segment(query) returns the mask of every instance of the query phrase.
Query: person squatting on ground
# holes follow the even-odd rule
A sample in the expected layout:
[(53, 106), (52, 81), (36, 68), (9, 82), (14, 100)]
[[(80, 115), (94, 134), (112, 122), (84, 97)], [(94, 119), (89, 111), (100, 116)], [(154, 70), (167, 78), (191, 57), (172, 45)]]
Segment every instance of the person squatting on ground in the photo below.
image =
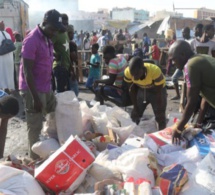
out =
[(124, 79), (129, 85), (130, 89), (130, 93), (131, 100), (133, 104), (133, 109), (131, 113), (131, 117), (134, 122), (139, 123), (140, 119), (142, 116), (148, 104), (151, 104), (155, 117), (159, 130), (165, 129), (166, 125), (166, 114), (165, 116), (167, 101), (167, 96), (165, 84), (165, 79), (160, 69), (157, 65), (149, 63), (143, 63), (143, 60), (139, 57), (133, 57), (129, 63), (129, 67), (126, 68), (124, 74)]
[(0, 91), (0, 159), (3, 158), (5, 145), (6, 140), (7, 130), (8, 120), (12, 117), (18, 114), (19, 110), (19, 104), (17, 99), (1, 90)]
[(24, 101), (27, 120), (27, 124), (30, 156), (32, 159), (36, 159), (39, 157), (34, 153), (32, 152), (31, 148), (34, 143), (38, 141), (39, 137), (43, 124), (43, 118), (46, 113), (54, 112), (56, 105), (56, 100), (53, 92), (51, 88), (51, 78), (53, 59), (53, 45), (51, 39), (56, 35), (58, 31), (65, 28), (62, 23), (61, 15), (58, 11), (54, 10), (50, 10), (44, 14), (43, 22), (30, 32), (23, 42), (22, 53), (22, 59), (20, 67), (19, 88)]
[[(124, 74), (124, 71), (127, 66), (127, 61), (123, 54), (116, 55), (116, 52), (113, 46), (105, 46), (103, 50), (103, 57), (105, 61), (105, 62), (108, 66), (109, 78), (107, 79), (99, 80), (95, 80), (94, 84), (94, 88), (96, 96), (96, 99), (100, 101), (100, 104), (104, 104), (104, 96), (109, 96), (115, 98), (121, 98), (121, 95), (117, 89), (110, 86), (122, 87), (122, 83)], [(97, 85), (101, 84), (104, 85), (103, 90), (104, 91), (101, 91), (101, 87)]]
[(101, 72), (100, 65), (101, 61), (100, 56), (98, 53), (99, 46), (96, 42), (94, 45), (93, 43), (91, 50), (92, 54), (90, 60), (90, 62), (87, 62), (87, 65), (90, 65), (88, 79), (87, 77), (86, 87), (90, 89), (91, 90), (93, 90), (93, 85), (94, 81), (100, 79), (100, 74), (101, 76), (100, 70)]
[(190, 46), (187, 42), (183, 41), (177, 41), (169, 48), (169, 56), (174, 62), (177, 68), (181, 70), (184, 70), (186, 83), (187, 87), (187, 102), (181, 119), (177, 125), (173, 130), (172, 142), (176, 144), (180, 144), (182, 131), (184, 130), (184, 127), (194, 112), (199, 98), (198, 99), (199, 93), (203, 98), (200, 109), (199, 116), (197, 120), (197, 124), (201, 124), (204, 118), (205, 113), (209, 103), (215, 109), (215, 84), (214, 80), (215, 70), (215, 59), (209, 55), (199, 54), (194, 54)]

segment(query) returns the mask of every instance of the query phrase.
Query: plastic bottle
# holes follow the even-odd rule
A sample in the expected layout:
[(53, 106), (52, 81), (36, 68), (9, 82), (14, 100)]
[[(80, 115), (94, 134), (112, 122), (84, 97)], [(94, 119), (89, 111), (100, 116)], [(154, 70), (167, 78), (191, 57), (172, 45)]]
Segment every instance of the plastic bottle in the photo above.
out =
[(128, 179), (124, 184), (124, 188), (126, 191), (126, 195), (135, 195), (135, 187), (134, 178), (132, 177)]
[(139, 184), (138, 189), (138, 195), (152, 195), (151, 184), (150, 185), (151, 182), (147, 180), (144, 180), (143, 182)]

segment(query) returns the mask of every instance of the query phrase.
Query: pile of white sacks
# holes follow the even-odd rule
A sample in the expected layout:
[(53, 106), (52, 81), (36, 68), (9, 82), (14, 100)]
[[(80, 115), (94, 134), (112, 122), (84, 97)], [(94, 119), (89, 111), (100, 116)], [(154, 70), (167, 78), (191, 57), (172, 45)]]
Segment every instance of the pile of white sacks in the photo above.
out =
[[(42, 131), (41, 140), (32, 147), (33, 151), (38, 154), (41, 158), (46, 159), (53, 153), (61, 148), (71, 135), (79, 137), (90, 150), (94, 156), (95, 160), (86, 171), (77, 184), (62, 194), (73, 194), (71, 193), (92, 194), (96, 193), (94, 187), (96, 183), (108, 179), (113, 179), (125, 182), (132, 177), (135, 181), (141, 178), (149, 181), (151, 185), (151, 191), (146, 194), (165, 195), (177, 194), (184, 195), (202, 195), (215, 194), (215, 155), (211, 152), (204, 156), (200, 155), (199, 148), (195, 145), (187, 149), (185, 145), (177, 146), (172, 145), (167, 141), (165, 146), (159, 146), (148, 134), (158, 131), (154, 118), (141, 121), (139, 126), (132, 122), (128, 113), (118, 107), (109, 107), (102, 105), (96, 104), (90, 109), (84, 101), (79, 102), (73, 92), (65, 92), (57, 95), (58, 104), (55, 112), (48, 115)], [(164, 193), (163, 188), (155, 177), (154, 170), (156, 169), (158, 176), (162, 172), (163, 168), (176, 164), (182, 165), (188, 175), (188, 181), (179, 189), (176, 185), (172, 192)], [(101, 150), (95, 142), (86, 139), (88, 133), (97, 134), (110, 135), (110, 128), (118, 138), (114, 140), (117, 144), (110, 141), (112, 148)], [(174, 124), (171, 117), (168, 126)], [(199, 129), (192, 129), (191, 127), (190, 131), (199, 132)], [(2, 188), (0, 178), (0, 188), (7, 190), (9, 188)], [(138, 194), (133, 191), (127, 194)], [(160, 188), (159, 192), (155, 187)], [(210, 143), (213, 144), (212, 140)]]

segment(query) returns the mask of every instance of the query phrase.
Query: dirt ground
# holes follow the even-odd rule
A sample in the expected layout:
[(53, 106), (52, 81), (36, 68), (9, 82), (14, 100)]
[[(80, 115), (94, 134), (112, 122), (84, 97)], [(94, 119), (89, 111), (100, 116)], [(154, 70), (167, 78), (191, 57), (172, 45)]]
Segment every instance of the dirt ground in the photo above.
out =
[[(20, 103), (20, 110), (19, 114), (15, 117), (11, 118), (8, 125), (8, 130), (5, 149), (4, 155), (5, 157), (10, 154), (14, 154), (18, 157), (26, 157), (28, 154), (28, 146), (27, 131), (27, 127), (25, 118), (21, 117), (23, 116), (23, 105), (21, 99), (21, 98), (18, 94), (14, 95), (19, 99)], [(173, 101), (169, 100), (175, 96), (175, 90), (173, 89), (168, 89), (167, 91), (168, 95), (167, 108), (166, 112), (167, 116), (170, 112), (178, 112), (179, 108), (179, 100)], [(84, 85), (80, 85), (79, 101), (84, 100), (90, 105), (90, 101), (93, 100), (94, 96), (90, 91), (85, 89)], [(153, 114), (151, 106), (149, 105), (146, 110), (144, 114), (145, 115), (149, 116), (153, 116)], [(105, 102), (105, 104), (109, 106), (112, 106), (115, 105), (110, 102)], [(126, 111), (130, 112), (132, 108), (133, 107), (128, 107), (127, 106)]]

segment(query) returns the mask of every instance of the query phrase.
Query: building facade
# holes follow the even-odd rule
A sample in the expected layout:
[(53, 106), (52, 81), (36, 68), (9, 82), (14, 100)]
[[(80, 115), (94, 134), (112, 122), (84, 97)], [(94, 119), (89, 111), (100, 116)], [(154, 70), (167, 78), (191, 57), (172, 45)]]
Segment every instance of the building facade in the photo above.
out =
[(25, 36), (25, 32), (29, 29), (29, 19), (28, 10), (29, 6), (22, 0), (1, 0), (0, 3), (0, 20), (5, 22), (5, 27), (10, 27), (13, 31), (17, 31), (18, 32), (23, 36)]
[(205, 8), (201, 8), (194, 11), (194, 18), (201, 19), (203, 19), (211, 17), (215, 17), (215, 10)]
[[(85, 26), (81, 25), (78, 25), (78, 21), (88, 21), (86, 20), (93, 21), (94, 24), (93, 25), (94, 28), (97, 29), (103, 28), (106, 24), (106, 21), (110, 20), (110, 15), (108, 11), (109, 10), (103, 9), (99, 9), (98, 12), (87, 12), (83, 11), (75, 12), (71, 12), (69, 16), (70, 19), (73, 20), (73, 24), (75, 25), (75, 28), (77, 24), (77, 26), (77, 30), (81, 30), (80, 29), (80, 26), (83, 26), (82, 29), (83, 30), (87, 29), (91, 30), (91, 28), (89, 29), (89, 25)], [(91, 24), (91, 22), (88, 23)], [(83, 22), (81, 23), (84, 24)], [(76, 20), (77, 22), (75, 22)]]
[(136, 10), (135, 8), (131, 8), (129, 7), (127, 8), (113, 8), (111, 12), (111, 19), (116, 20), (128, 20), (132, 22), (137, 21), (135, 22), (140, 22), (145, 21), (149, 19), (149, 12), (145, 10)]

